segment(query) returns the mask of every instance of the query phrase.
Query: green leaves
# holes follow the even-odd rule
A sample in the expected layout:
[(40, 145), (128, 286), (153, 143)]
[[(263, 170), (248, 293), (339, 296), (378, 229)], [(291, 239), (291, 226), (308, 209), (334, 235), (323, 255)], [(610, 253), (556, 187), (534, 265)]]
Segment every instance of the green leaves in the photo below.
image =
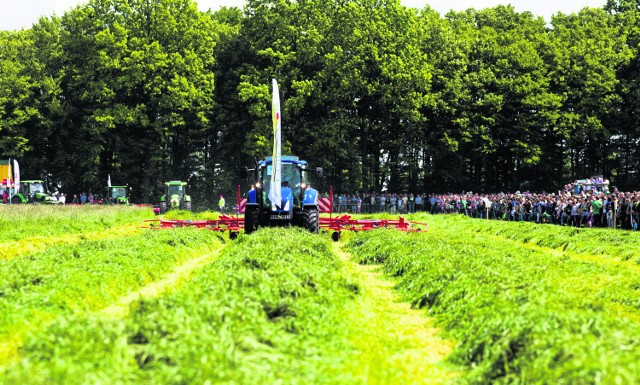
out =
[(136, 200), (156, 194), (161, 180), (191, 178), (195, 196), (204, 200), (211, 191), (235, 191), (236, 169), (270, 153), (270, 78), (277, 78), (281, 87), (283, 135), (291, 152), (325, 169), (326, 180), (342, 191), (382, 190), (455, 191), (473, 186), (484, 191), (528, 189), (551, 190), (587, 174), (605, 174), (615, 183), (633, 185), (639, 127), (636, 117), (638, 109), (638, 9), (631, 3), (610, 1), (604, 10), (587, 8), (572, 15), (556, 14), (550, 22), (508, 6), (449, 13), (443, 17), (428, 7), (418, 10), (403, 7), (398, 1), (324, 1), (250, 0), (244, 10), (226, 7), (216, 12), (200, 13), (192, 0), (94, 0), (59, 17), (43, 18), (28, 31), (2, 33), (0, 95), (0, 152), (23, 160), (25, 174), (41, 174), (69, 191), (101, 186), (108, 174), (138, 186)]

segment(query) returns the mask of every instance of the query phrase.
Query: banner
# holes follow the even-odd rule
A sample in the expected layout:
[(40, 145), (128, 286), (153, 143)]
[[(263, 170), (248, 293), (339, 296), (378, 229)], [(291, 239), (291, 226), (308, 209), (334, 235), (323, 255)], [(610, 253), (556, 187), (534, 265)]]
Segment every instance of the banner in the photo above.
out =
[(278, 85), (276, 80), (272, 79), (273, 90), (272, 105), (272, 113), (274, 136), (274, 144), (272, 160), (272, 170), (271, 183), (269, 195), (270, 201), (280, 209), (282, 204), (281, 183), (282, 178), (281, 171), (281, 124), (280, 105)]
[(18, 194), (20, 187), (20, 175), (19, 166), (18, 162), (14, 158), (13, 163), (14, 179), (15, 189), (14, 193)]
[(12, 177), (11, 164), (11, 159), (9, 158), (7, 162), (7, 173), (6, 184), (8, 188), (10, 186), (13, 179)]

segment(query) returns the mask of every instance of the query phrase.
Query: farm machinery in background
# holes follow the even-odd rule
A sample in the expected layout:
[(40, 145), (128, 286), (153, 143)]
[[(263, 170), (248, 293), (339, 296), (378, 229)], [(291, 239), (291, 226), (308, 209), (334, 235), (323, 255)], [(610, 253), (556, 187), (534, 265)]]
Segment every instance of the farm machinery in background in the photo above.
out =
[(192, 207), (191, 200), (191, 196), (187, 194), (188, 186), (188, 182), (178, 181), (169, 181), (164, 183), (165, 185), (165, 190), (160, 199), (159, 210), (162, 215), (169, 210), (178, 210), (176, 209), (191, 211)]
[(19, 182), (19, 190), (11, 197), (11, 204), (31, 203), (54, 204), (58, 204), (62, 203), (54, 197), (48, 194), (43, 180), (24, 180)]
[(126, 186), (108, 186), (108, 192), (107, 199), (110, 204), (119, 205), (130, 205), (129, 196), (130, 187)]
[(39, 203), (42, 204), (57, 204), (61, 203), (54, 197), (47, 193), (46, 185), (43, 180), (21, 180), (18, 161), (14, 159), (8, 159), (6, 160), (0, 160), (0, 177), (2, 181), (1, 185), (3, 197), (0, 197), (0, 203), (4, 203), (6, 198), (7, 203), (14, 204)]
[[(342, 231), (365, 231), (381, 228), (392, 228), (404, 231), (426, 231), (426, 224), (407, 221), (401, 217), (397, 220), (355, 219), (347, 215), (333, 217), (333, 193), (332, 188), (329, 198), (320, 198), (318, 191), (310, 186), (310, 174), (314, 172), (317, 177), (322, 177), (322, 168), (310, 168), (307, 162), (291, 155), (281, 156), (281, 120), (279, 94), (276, 80), (273, 79), (272, 115), (274, 134), (274, 146), (272, 156), (256, 162), (253, 169), (245, 169), (243, 177), (249, 177), (253, 171), (253, 185), (247, 195), (247, 199), (241, 200), (240, 193), (240, 186), (238, 186), (235, 217), (224, 215), (215, 220), (168, 220), (160, 219), (144, 221), (143, 228), (170, 228), (190, 226), (218, 231), (229, 231), (231, 239), (235, 239), (242, 228), (246, 234), (250, 234), (262, 227), (271, 226), (299, 226), (313, 233), (318, 233), (320, 229), (332, 232), (332, 240), (337, 241), (340, 237)], [(328, 212), (330, 217), (320, 217), (320, 212)], [(183, 182), (167, 182), (168, 189), (171, 183), (185, 183)], [(245, 217), (239, 217), (243, 212)], [(167, 192), (166, 196), (172, 196)]]

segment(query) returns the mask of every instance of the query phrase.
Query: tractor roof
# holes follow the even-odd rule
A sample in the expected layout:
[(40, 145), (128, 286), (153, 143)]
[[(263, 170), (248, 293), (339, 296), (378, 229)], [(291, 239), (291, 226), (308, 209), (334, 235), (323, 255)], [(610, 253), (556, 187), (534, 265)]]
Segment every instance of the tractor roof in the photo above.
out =
[(171, 186), (184, 186), (188, 184), (187, 182), (177, 181), (169, 181), (164, 183), (166, 184), (164, 185)]
[(111, 185), (113, 186), (107, 186), (110, 188), (126, 188), (129, 186), (117, 186)]
[(42, 180), (22, 180), (19, 182), (24, 183), (44, 183), (44, 181)]
[[(281, 156), (281, 162), (284, 163), (290, 163), (302, 165), (308, 165), (307, 161), (303, 160), (300, 160), (299, 157), (290, 155), (285, 155)], [(266, 156), (264, 160), (259, 162), (260, 164), (265, 165), (272, 164), (273, 162), (272, 157), (270, 156)]]

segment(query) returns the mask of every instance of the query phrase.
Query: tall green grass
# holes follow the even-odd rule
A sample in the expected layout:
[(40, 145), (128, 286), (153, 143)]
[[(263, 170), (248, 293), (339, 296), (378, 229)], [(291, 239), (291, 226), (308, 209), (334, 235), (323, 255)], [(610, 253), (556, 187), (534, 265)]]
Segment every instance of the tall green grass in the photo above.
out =
[(224, 249), (217, 260), (203, 268), (184, 286), (160, 298), (139, 301), (133, 305), (129, 316), (123, 319), (114, 319), (97, 316), (70, 316), (60, 318), (49, 327), (31, 336), (24, 346), (20, 361), (0, 370), (0, 382), (40, 384), (135, 383), (171, 384), (186, 383), (273, 384), (352, 384), (358, 382), (344, 369), (352, 351), (343, 314), (344, 306), (359, 291), (358, 286), (345, 275), (341, 261), (332, 253), (327, 240), (298, 229), (263, 229), (249, 236), (242, 236)]
[[(387, 275), (399, 277), (398, 289), (415, 307), (426, 308), (449, 335), (460, 342), (449, 359), (454, 363), (466, 365), (469, 369), (461, 382), (474, 383), (622, 384), (640, 383), (640, 294), (639, 288), (640, 274), (632, 265), (608, 263), (607, 258), (625, 258), (610, 248), (607, 257), (586, 259), (553, 250), (547, 251), (525, 247), (522, 225), (500, 225), (500, 237), (493, 236), (496, 226), (493, 222), (475, 221), (459, 217), (427, 217), (431, 230), (425, 234), (407, 234), (391, 231), (368, 232), (357, 234), (348, 241), (348, 247), (361, 263), (383, 263)], [(545, 232), (557, 228), (546, 225)]]

